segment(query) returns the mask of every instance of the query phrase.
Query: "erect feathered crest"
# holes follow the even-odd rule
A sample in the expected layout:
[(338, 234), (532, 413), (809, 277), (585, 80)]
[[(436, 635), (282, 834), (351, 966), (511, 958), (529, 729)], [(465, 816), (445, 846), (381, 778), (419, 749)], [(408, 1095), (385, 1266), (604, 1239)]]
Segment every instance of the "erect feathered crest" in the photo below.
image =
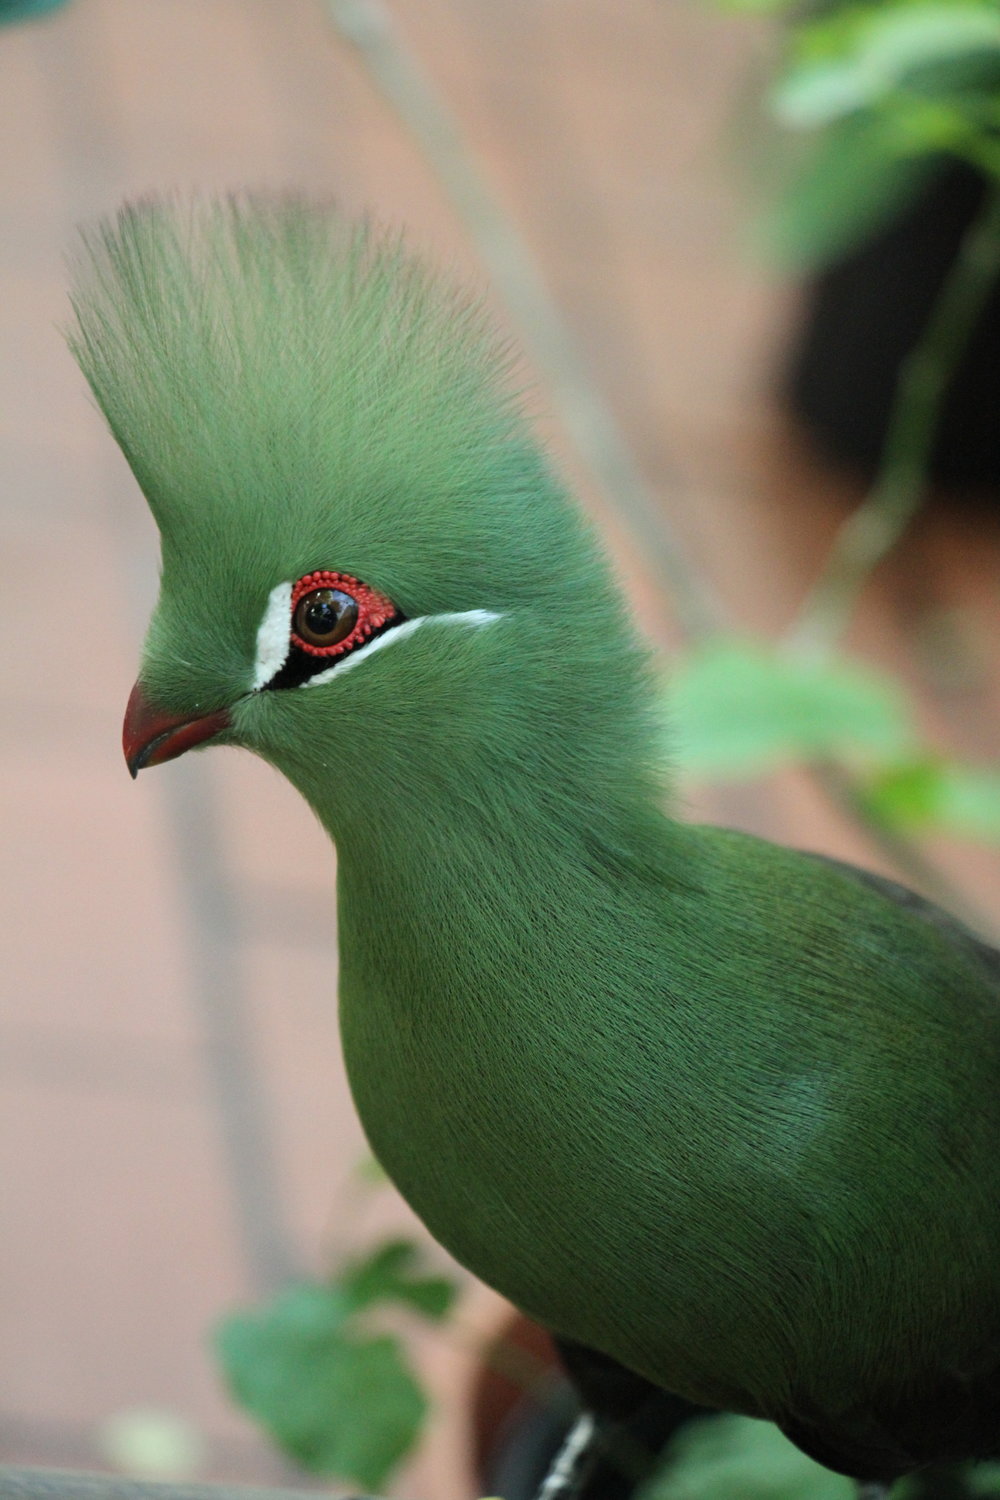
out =
[(273, 510), (275, 494), (295, 495), (300, 512), (335, 486), (343, 504), (362, 469), (368, 496), (404, 473), (411, 493), (446, 494), (454, 485), (473, 483), (519, 420), (503, 387), (511, 359), (481, 306), (433, 275), (392, 235), (346, 219), (335, 209), (296, 198), (247, 195), (214, 200), (139, 200), (83, 236), (84, 246), (75, 266), (73, 350), (164, 531), (181, 525), (206, 507)]

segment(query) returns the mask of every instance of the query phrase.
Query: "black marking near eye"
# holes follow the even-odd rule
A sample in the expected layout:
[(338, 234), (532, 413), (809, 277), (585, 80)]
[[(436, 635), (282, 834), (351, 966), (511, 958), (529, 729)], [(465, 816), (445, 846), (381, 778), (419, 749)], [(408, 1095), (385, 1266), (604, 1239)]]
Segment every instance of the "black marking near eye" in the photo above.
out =
[(277, 586), (269, 597), (268, 611), (258, 633), (258, 689), (283, 689), (301, 686), (405, 619), (388, 596), (350, 574), (325, 570), (315, 570), (300, 577), (294, 584)]
[[(292, 641), (286, 660), (278, 672), (265, 686), (265, 690), (277, 690), (299, 687), (321, 672), (327, 671), (343, 658), (339, 656), (327, 657), (311, 654), (303, 650)], [(366, 644), (404, 621), (406, 617), (399, 612), (389, 620), (371, 630), (362, 644)]]

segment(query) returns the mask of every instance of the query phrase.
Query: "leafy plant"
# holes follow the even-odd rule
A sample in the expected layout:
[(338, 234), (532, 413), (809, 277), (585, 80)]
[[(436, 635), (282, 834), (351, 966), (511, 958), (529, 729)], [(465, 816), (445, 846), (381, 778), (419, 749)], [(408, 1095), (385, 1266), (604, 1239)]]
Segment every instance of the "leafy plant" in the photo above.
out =
[[(656, 1477), (644, 1487), (637, 1500), (743, 1500), (854, 1500), (856, 1483), (817, 1464), (789, 1442), (774, 1425), (746, 1417), (722, 1416), (697, 1421), (683, 1428), (669, 1448)], [(1000, 1465), (984, 1464), (963, 1474), (969, 1494), (984, 1497), (1000, 1497)], [(902, 1481), (892, 1489), (894, 1500), (925, 1500), (931, 1492), (920, 1478)]]
[(707, 777), (748, 777), (802, 759), (847, 757), (889, 762), (913, 749), (915, 741), (905, 696), (897, 682), (857, 663), (801, 660), (765, 643), (722, 636), (694, 649), (672, 665), (668, 695), (675, 760), (683, 771)]
[(1000, 3), (996, 0), (843, 0), (795, 9), (785, 0), (717, 0), (726, 9), (783, 12), (785, 42), (782, 61), (766, 101), (771, 118), (786, 134), (788, 182), (763, 227), (763, 241), (781, 262), (802, 268), (823, 264), (853, 248), (901, 210), (936, 167), (949, 157), (961, 159), (996, 177), (1000, 161)]
[(886, 764), (876, 769), (866, 788), (867, 800), (875, 815), (903, 829), (921, 832), (939, 830), (993, 844), (1000, 844), (1000, 768), (967, 767), (929, 754), (914, 760)]
[(373, 1490), (380, 1488), (417, 1439), (428, 1405), (398, 1334), (378, 1329), (373, 1316), (395, 1303), (437, 1323), (448, 1316), (457, 1290), (450, 1278), (421, 1272), (419, 1247), (407, 1240), (392, 1240), (365, 1258), (349, 1261), (326, 1282), (302, 1282), (283, 1289), (269, 1305), (230, 1315), (216, 1331), (215, 1346), (233, 1397), (265, 1429), (284, 1452), (307, 1470), (355, 1482)]
[(669, 1447), (656, 1478), (645, 1486), (637, 1500), (729, 1500), (736, 1495), (742, 1500), (853, 1500), (857, 1488), (852, 1481), (819, 1466), (794, 1446), (772, 1424), (744, 1417), (724, 1416), (692, 1422), (683, 1428)]
[(673, 664), (667, 691), (671, 747), (677, 769), (692, 780), (742, 780), (803, 761), (838, 762), (850, 767), (857, 780), (862, 801), (874, 821), (904, 833), (945, 833), (1000, 846), (1000, 766), (974, 767), (961, 764), (922, 744), (915, 728), (915, 712), (900, 682), (863, 664), (838, 657), (803, 658), (778, 645), (720, 635), (688, 652)]
[(783, 54), (767, 99), (772, 121), (798, 142), (795, 171), (769, 217), (765, 236), (780, 259), (800, 267), (820, 265), (853, 247), (899, 210), (933, 170), (949, 157), (971, 163), (985, 176), (984, 205), (965, 235), (915, 347), (901, 365), (879, 471), (869, 495), (841, 530), (799, 618), (782, 644), (756, 646), (725, 633), (695, 647), (683, 662), (669, 693), (681, 768), (696, 777), (746, 777), (794, 760), (832, 764), (850, 775), (853, 810), (874, 830), (896, 835), (939, 832), (1000, 843), (1000, 766), (964, 766), (918, 740), (913, 712), (898, 684), (836, 654), (859, 594), (874, 568), (900, 539), (925, 495), (927, 470), (945, 397), (1000, 271), (1000, 0), (768, 0), (716, 0), (725, 9), (777, 13), (783, 21)]

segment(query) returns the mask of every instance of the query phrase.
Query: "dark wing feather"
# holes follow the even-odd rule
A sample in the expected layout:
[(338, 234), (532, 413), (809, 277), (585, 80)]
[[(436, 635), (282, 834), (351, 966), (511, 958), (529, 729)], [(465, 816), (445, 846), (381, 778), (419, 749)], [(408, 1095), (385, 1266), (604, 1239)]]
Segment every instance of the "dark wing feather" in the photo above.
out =
[(877, 891), (895, 904), (917, 915), (944, 935), (955, 947), (972, 956), (980, 963), (989, 980), (1000, 988), (1000, 950), (978, 937), (961, 922), (936, 904), (897, 882), (846, 862), (824, 855), (809, 852), (807, 856), (840, 871), (849, 877)]

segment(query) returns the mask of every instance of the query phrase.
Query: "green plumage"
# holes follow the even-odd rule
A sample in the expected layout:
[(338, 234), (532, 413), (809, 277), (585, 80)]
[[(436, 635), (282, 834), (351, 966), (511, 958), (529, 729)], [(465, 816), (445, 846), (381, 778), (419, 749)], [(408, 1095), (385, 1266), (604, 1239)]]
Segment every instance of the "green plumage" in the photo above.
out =
[[(178, 715), (231, 711), (223, 739), (252, 749), (283, 771), (309, 801), (337, 843), (342, 1032), (352, 1088), (375, 1154), (435, 1235), (469, 1268), (551, 1328), (696, 1401), (775, 1419), (849, 1471), (876, 1476), (923, 1460), (1000, 1450), (1000, 974), (995, 957), (955, 925), (887, 883), (729, 831), (685, 825), (668, 817), (653, 681), (595, 537), (560, 490), (507, 390), (508, 357), (477, 307), (437, 282), (398, 243), (299, 202), (250, 200), (189, 206), (137, 205), (91, 239), (78, 279), (76, 353), (162, 530), (164, 580), (140, 675), (147, 698)], [(420, 627), (318, 686), (252, 693), (256, 635), (272, 589), (316, 569), (344, 571), (386, 593)]]

